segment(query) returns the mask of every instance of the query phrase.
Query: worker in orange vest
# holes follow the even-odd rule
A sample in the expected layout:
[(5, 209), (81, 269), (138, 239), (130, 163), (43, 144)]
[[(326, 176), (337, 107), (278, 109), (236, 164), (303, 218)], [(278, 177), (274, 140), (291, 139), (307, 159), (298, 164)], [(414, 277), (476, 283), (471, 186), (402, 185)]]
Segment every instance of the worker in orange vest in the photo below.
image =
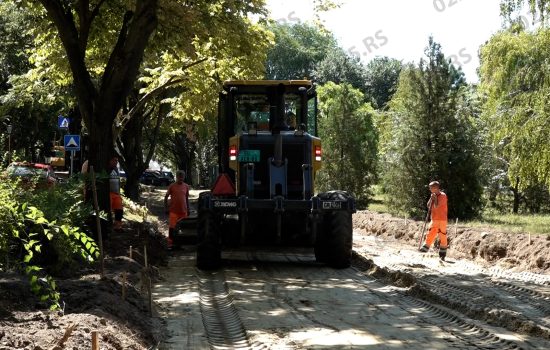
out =
[[(165, 211), (169, 216), (169, 229), (167, 242), (168, 248), (171, 248), (173, 244), (174, 235), (177, 223), (181, 220), (188, 217), (189, 213), (189, 185), (184, 182), (185, 175), (185, 171), (179, 169), (176, 173), (176, 181), (169, 186), (166, 192), (164, 200)], [(168, 201), (169, 197), (171, 201)]]
[(431, 213), (431, 221), (428, 233), (424, 244), (420, 249), (421, 252), (427, 252), (435, 240), (435, 239), (438, 234), (440, 242), (439, 253), (440, 260), (445, 260), (448, 245), (447, 236), (447, 213), (448, 209), (447, 202), (447, 195), (440, 190), (440, 183), (437, 181), (432, 181), (429, 185), (431, 195), (427, 205)]

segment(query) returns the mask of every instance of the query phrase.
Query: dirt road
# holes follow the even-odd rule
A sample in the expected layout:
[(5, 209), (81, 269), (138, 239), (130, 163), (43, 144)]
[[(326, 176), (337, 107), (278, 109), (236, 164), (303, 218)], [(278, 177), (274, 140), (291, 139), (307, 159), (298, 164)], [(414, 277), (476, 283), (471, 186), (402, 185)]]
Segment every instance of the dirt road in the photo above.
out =
[(379, 254), (383, 242), (356, 235), (355, 242), (363, 242), (352, 268), (335, 270), (317, 264), (312, 254), (306, 250), (279, 251), (267, 250), (232, 251), (224, 253), (224, 269), (207, 274), (194, 269), (193, 249), (187, 248), (174, 254), (168, 268), (162, 272), (166, 279), (155, 287), (155, 299), (162, 307), (161, 314), (165, 320), (169, 335), (161, 348), (168, 349), (246, 348), (293, 349), (377, 348), (438, 349), (450, 348), (471, 349), (550, 349), (550, 276), (529, 274), (508, 274), (503, 271), (489, 271), (466, 261), (440, 264), (435, 257), (421, 255), (412, 250), (385, 246), (384, 254)]
[(370, 235), (358, 227), (354, 232), (354, 265), (347, 269), (337, 270), (317, 264), (311, 249), (254, 249), (223, 251), (224, 268), (215, 272), (201, 272), (194, 267), (194, 246), (187, 246), (173, 252), (167, 268), (161, 269), (163, 280), (154, 287), (154, 297), (167, 330), (167, 336), (160, 349), (449, 349), (550, 349), (550, 276), (488, 267), (461, 258), (441, 263), (435, 253), (421, 254), (409, 244)]

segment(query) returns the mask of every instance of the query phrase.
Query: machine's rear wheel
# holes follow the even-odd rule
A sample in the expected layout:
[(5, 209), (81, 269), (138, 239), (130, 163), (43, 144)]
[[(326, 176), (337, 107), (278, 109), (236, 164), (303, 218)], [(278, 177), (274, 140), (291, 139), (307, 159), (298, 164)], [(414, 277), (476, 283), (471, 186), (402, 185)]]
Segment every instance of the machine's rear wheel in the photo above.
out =
[[(324, 213), (322, 222), (319, 224), (322, 226), (318, 231), (318, 235), (315, 249), (315, 253), (317, 261), (323, 262), (334, 268), (346, 268), (351, 265), (352, 249), (352, 236), (353, 232), (352, 223), (352, 213), (345, 210), (336, 210)], [(349, 197), (347, 193), (340, 191), (333, 191), (319, 195), (322, 199), (347, 201)]]
[(220, 224), (218, 215), (210, 211), (202, 209), (201, 202), (204, 198), (199, 198), (198, 232), (198, 237), (196, 259), (196, 264), (199, 269), (206, 270), (218, 269), (221, 265), (221, 255), (220, 232)]

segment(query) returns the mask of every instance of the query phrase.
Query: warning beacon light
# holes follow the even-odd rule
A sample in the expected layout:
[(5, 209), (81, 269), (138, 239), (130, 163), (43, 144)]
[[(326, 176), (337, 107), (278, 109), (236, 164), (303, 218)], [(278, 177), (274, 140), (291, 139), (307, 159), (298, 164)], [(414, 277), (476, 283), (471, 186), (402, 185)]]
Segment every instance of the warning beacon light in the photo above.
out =
[(321, 146), (315, 146), (315, 160), (317, 161), (321, 161), (322, 159), (322, 151)]
[(235, 145), (231, 145), (229, 149), (229, 152), (230, 160), (233, 161), (237, 160), (237, 147)]

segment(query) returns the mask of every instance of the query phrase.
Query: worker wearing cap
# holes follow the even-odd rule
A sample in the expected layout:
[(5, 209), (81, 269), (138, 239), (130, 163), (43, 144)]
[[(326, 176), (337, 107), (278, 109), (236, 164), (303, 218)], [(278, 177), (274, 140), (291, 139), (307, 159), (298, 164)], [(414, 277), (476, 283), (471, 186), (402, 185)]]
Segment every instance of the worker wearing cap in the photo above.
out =
[(424, 244), (420, 249), (421, 252), (427, 252), (435, 240), (436, 236), (439, 235), (440, 244), (439, 251), (440, 260), (445, 260), (448, 245), (447, 236), (447, 213), (448, 209), (447, 204), (447, 197), (445, 193), (440, 190), (440, 183), (437, 181), (432, 181), (429, 185), (431, 195), (427, 205), (431, 213), (431, 221), (429, 231)]
[(168, 188), (165, 195), (164, 200), (165, 211), (169, 216), (169, 229), (167, 242), (168, 244), (168, 248), (171, 248), (173, 243), (174, 235), (178, 221), (187, 218), (189, 213), (189, 185), (184, 182), (185, 175), (185, 171), (179, 169), (176, 173), (176, 182), (172, 183)]

